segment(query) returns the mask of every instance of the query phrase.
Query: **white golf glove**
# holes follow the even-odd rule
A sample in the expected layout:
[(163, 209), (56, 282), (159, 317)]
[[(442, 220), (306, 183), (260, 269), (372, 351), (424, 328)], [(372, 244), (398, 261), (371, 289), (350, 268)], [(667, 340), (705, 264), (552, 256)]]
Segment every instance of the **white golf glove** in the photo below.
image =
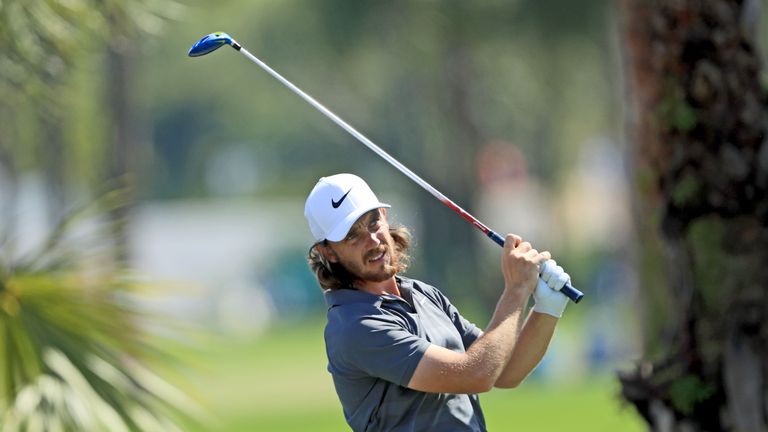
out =
[(560, 292), (563, 286), (570, 281), (570, 276), (553, 260), (547, 260), (541, 267), (541, 271), (537, 286), (533, 294), (535, 302), (533, 309), (536, 312), (548, 314), (557, 318), (561, 317), (569, 301), (567, 297)]

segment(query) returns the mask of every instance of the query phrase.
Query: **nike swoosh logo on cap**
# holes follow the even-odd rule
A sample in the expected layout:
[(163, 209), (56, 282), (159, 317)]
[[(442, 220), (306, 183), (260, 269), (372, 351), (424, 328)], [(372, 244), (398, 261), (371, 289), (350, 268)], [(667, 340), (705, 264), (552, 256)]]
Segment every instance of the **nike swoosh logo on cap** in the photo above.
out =
[(350, 192), (351, 192), (351, 188), (337, 201), (336, 201), (332, 199), (332, 207), (334, 208), (338, 208), (342, 203)]

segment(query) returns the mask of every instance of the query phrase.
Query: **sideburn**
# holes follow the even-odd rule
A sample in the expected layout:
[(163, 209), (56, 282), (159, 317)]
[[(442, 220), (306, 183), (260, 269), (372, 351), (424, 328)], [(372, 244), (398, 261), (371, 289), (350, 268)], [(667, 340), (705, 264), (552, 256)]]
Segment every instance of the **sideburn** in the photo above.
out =
[(329, 262), (329, 268), (331, 275), (331, 277), (335, 278), (340, 288), (354, 288), (353, 285), (355, 278), (343, 265), (337, 262), (335, 263)]

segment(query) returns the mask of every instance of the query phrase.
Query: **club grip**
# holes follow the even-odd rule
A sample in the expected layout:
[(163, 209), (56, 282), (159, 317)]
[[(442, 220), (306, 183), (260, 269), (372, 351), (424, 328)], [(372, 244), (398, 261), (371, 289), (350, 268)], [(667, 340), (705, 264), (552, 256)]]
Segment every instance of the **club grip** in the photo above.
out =
[(562, 293), (571, 300), (575, 303), (579, 303), (585, 294), (578, 290), (568, 283), (562, 287), (560, 291)]
[[(583, 297), (585, 295), (568, 283), (559, 291), (575, 303), (579, 303)], [(492, 240), (498, 244), (503, 247), (505, 242), (504, 238), (495, 232), (490, 229), (487, 234)]]

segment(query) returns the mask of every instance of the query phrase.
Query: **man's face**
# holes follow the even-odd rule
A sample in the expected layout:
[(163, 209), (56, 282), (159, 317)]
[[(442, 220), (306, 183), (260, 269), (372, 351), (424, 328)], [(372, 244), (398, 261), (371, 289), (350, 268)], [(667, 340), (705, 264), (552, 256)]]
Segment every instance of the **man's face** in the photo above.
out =
[(389, 226), (386, 220), (386, 209), (376, 209), (366, 213), (360, 217), (350, 230), (345, 239), (339, 242), (328, 242), (329, 251), (325, 254), (329, 261), (342, 264), (356, 279), (371, 282), (380, 282), (388, 279), (395, 275), (396, 267), (392, 265), (396, 257), (394, 241), (389, 232)]

